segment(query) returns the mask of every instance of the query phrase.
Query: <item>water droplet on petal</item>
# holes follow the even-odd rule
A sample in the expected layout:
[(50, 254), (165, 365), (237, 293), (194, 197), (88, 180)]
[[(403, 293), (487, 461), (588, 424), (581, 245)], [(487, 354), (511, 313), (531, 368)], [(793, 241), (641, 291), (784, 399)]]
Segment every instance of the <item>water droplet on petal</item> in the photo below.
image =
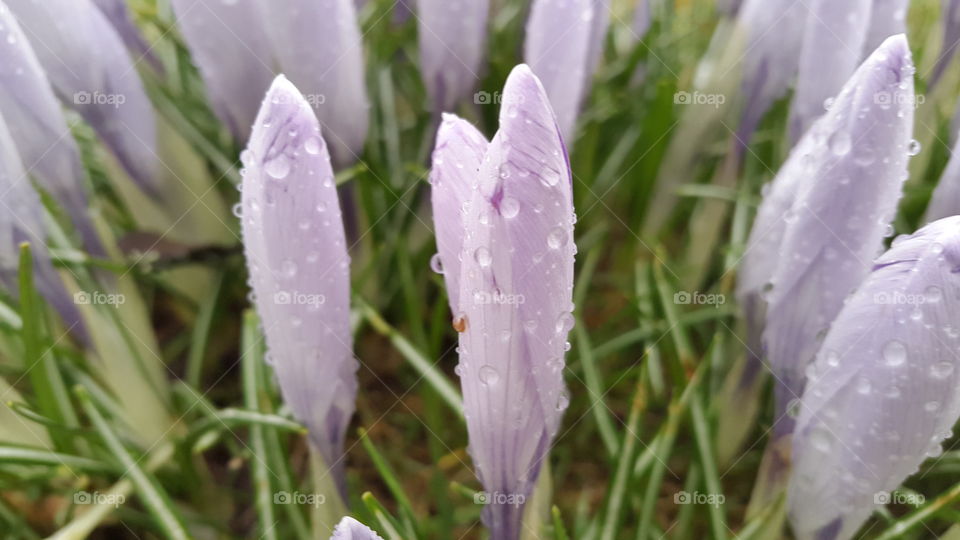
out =
[(264, 166), (265, 172), (274, 179), (281, 180), (287, 177), (290, 171), (291, 166), (288, 158), (284, 154), (280, 154), (273, 159), (267, 162)]
[(485, 247), (481, 247), (476, 248), (474, 255), (476, 262), (482, 267), (489, 267), (492, 262), (492, 257), (490, 251)]
[(442, 263), (441, 257), (438, 252), (431, 257), (430, 262), (430, 267), (432, 271), (438, 274), (444, 274), (444, 269)]
[(485, 385), (490, 386), (496, 384), (499, 380), (499, 373), (494, 367), (487, 365), (480, 367), (479, 374), (480, 381)]
[(903, 343), (897, 340), (890, 340), (883, 346), (882, 354), (884, 362), (887, 366), (896, 367), (903, 365), (907, 359), (907, 350)]
[(553, 228), (548, 234), (547, 243), (549, 248), (554, 250), (559, 249), (566, 244), (568, 235), (566, 230), (560, 227)]
[(518, 215), (520, 208), (519, 202), (515, 199), (511, 197), (504, 197), (500, 204), (500, 213), (504, 218), (511, 219)]

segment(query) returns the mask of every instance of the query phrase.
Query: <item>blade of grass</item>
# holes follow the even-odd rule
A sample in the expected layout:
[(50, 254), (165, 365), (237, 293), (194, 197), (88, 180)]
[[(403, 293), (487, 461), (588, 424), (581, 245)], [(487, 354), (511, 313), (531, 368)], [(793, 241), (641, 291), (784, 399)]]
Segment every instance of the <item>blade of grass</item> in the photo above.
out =
[[(701, 397), (695, 392), (691, 400), (690, 411), (697, 445), (704, 474), (705, 482), (708, 491), (722, 501), (723, 492), (720, 483), (711, 442), (710, 430), (707, 422)], [(713, 538), (719, 540), (725, 540), (727, 528), (724, 513), (723, 504), (709, 504), (708, 508)]]
[(212, 286), (210, 290), (210, 294), (203, 299), (194, 324), (187, 363), (186, 380), (191, 386), (199, 387), (203, 369), (203, 361), (216, 309), (224, 280), (224, 273), (220, 272), (212, 280)]
[(551, 511), (554, 531), (554, 540), (568, 540), (569, 536), (565, 527), (563, 521), (560, 509), (556, 506), (553, 506)]
[(601, 540), (613, 540), (618, 537), (620, 530), (621, 513), (626, 501), (632, 462), (639, 439), (640, 419), (646, 408), (647, 397), (642, 378), (638, 382), (633, 398), (627, 424), (620, 449), (616, 467), (609, 494), (603, 526), (600, 536)]
[[(24, 362), (36, 397), (38, 410), (45, 416), (58, 424), (70, 427), (78, 426), (77, 416), (51, 349), (43, 350), (44, 321), (40, 303), (34, 284), (32, 251), (28, 243), (24, 243), (20, 245), (19, 268), (19, 283), (22, 330), (21, 335), (24, 347)], [(57, 449), (72, 453), (74, 448), (71, 437), (58, 430), (48, 428), (49, 434)]]
[(106, 419), (94, 405), (83, 387), (77, 387), (75, 392), (85, 412), (108, 449), (121, 464), (138, 492), (143, 503), (167, 538), (175, 540), (187, 540), (191, 537), (174, 509), (170, 500), (157, 481), (139, 465), (139, 460), (135, 459), (124, 446)]
[(365, 492), (361, 498), (368, 511), (372, 514), (379, 524), (379, 533), (389, 540), (405, 540), (403, 536), (398, 532), (399, 526), (395, 520), (386, 509), (370, 492)]
[(405, 532), (407, 537), (414, 538), (418, 537), (414, 525), (417, 521), (410, 501), (403, 489), (402, 484), (393, 470), (382, 454), (373, 443), (365, 429), (361, 428), (358, 431), (358, 436), (364, 448), (367, 452), (379, 474), (380, 478), (385, 484), (399, 506)]
[(895, 522), (876, 539), (879, 540), (892, 540), (896, 538), (900, 538), (906, 533), (919, 525), (925, 520), (937, 514), (940, 510), (945, 509), (956, 500), (960, 499), (960, 484), (957, 484), (950, 489), (939, 496), (928, 504), (900, 519)]
[[(267, 456), (263, 426), (254, 423), (249, 426), (249, 432), (253, 457), (250, 463), (252, 480), (254, 485), (256, 507), (261, 538), (268, 540), (276, 540), (275, 520), (270, 478), (265, 460)], [(257, 317), (253, 311), (247, 310), (243, 315), (242, 338), (242, 381), (245, 407), (253, 411), (259, 411), (261, 397), (258, 387), (258, 362), (262, 361), (262, 349), (259, 345), (259, 333), (257, 329)], [(222, 278), (217, 282), (222, 282)]]
[(423, 377), (440, 395), (450, 408), (462, 419), (463, 417), (462, 400), (458, 391), (440, 370), (421, 353), (405, 338), (395, 329), (391, 326), (368, 304), (363, 300), (355, 296), (354, 304), (371, 327), (380, 334), (388, 338), (401, 354)]

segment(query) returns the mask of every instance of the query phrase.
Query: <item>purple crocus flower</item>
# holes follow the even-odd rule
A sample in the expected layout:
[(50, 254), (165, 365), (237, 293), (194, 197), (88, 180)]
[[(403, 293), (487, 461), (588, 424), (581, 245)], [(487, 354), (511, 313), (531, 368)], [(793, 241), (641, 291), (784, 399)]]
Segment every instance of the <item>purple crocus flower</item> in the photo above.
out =
[(342, 488), (342, 450), (345, 433), (354, 410), (357, 363), (353, 357), (349, 315), (349, 262), (333, 173), (328, 151), (312, 108), (297, 89), (283, 76), (279, 76), (268, 91), (255, 123), (248, 147), (242, 157), (246, 169), (242, 188), (242, 226), (244, 246), (257, 310), (262, 322), (269, 351), (268, 356), (275, 370), (285, 400), (297, 418), (309, 428), (310, 439), (327, 466), (333, 468)]
[(652, 18), (650, 0), (638, 0), (637, 4), (634, 11), (633, 22), (633, 38), (639, 40), (643, 38), (651, 26)]
[(135, 57), (137, 62), (144, 60), (148, 62), (155, 71), (162, 71), (162, 65), (152, 50), (152, 46), (147, 43), (140, 31), (134, 23), (125, 0), (94, 0), (95, 4), (104, 14), (114, 27), (129, 50)]
[[(891, 229), (890, 224), (900, 197), (909, 156), (915, 152), (911, 138), (913, 122), (913, 65), (905, 35), (890, 37), (861, 66), (840, 92), (829, 112), (811, 127), (773, 182), (759, 212), (749, 240), (738, 289), (755, 337), (761, 331), (757, 323), (763, 320), (762, 349), (778, 382), (778, 413), (784, 413), (788, 403), (802, 392), (805, 370), (819, 348), (819, 338), (843, 306), (844, 299), (859, 285)], [(777, 425), (781, 433), (790, 431), (791, 424), (785, 417)]]
[(171, 0), (178, 24), (191, 51), (191, 55), (204, 81), (213, 110), (238, 141), (246, 142), (262, 98), (274, 77), (273, 53), (261, 18), (258, 13), (258, 0), (237, 0), (233, 2), (218, 0)]
[(789, 492), (789, 513), (798, 539), (850, 539), (879, 503), (885, 505), (891, 493), (929, 457), (937, 456), (960, 416), (960, 386), (957, 351), (960, 333), (960, 215), (933, 222), (911, 236), (897, 238), (890, 250), (874, 263), (873, 270), (835, 320), (812, 367), (808, 387), (804, 394), (793, 442), (794, 469)]
[(824, 113), (826, 102), (834, 97), (861, 62), (863, 48), (867, 35), (867, 25), (863, 23), (870, 20), (873, 0), (851, 0), (843, 2), (832, 0), (814, 0), (808, 13), (799, 63), (799, 68), (795, 93), (790, 112), (790, 140), (797, 141), (803, 135), (812, 123)]
[(102, 256), (104, 249), (87, 212), (88, 202), (85, 192), (85, 173), (81, 162), (79, 150), (67, 124), (60, 105), (25, 35), (6, 5), (0, 2), (0, 43), (3, 48), (3, 61), (0, 65), (0, 110), (23, 162), (29, 164), (28, 174), (35, 178), (43, 189), (49, 192), (70, 217), (88, 250)]
[(457, 102), (473, 91), (480, 78), (479, 74), (485, 50), (489, 7), (489, 0), (417, 0), (418, 32), (422, 74), (426, 88), (433, 101), (434, 111), (439, 112), (452, 110)]
[(47, 232), (43, 219), (43, 208), (38, 195), (33, 188), (6, 122), (0, 117), (0, 191), (3, 195), (0, 199), (0, 281), (8, 292), (15, 297), (19, 294), (18, 275), (19, 247), (22, 242), (30, 242), (33, 259), (34, 285), (49, 304), (57, 310), (68, 329), (82, 338), (86, 338), (81, 316), (52, 263), (45, 241)]
[(593, 74), (602, 52), (602, 47), (609, 21), (609, 6), (607, 0), (534, 0), (528, 21), (524, 50), (525, 61), (543, 82), (557, 116), (564, 140), (571, 140), (580, 107), (588, 94)]
[(339, 523), (334, 530), (330, 540), (382, 540), (382, 538), (371, 529), (358, 521), (350, 517), (344, 517)]
[(272, 45), (275, 59), (285, 75), (304, 92), (313, 106), (324, 130), (334, 162), (339, 166), (355, 162), (364, 145), (368, 126), (368, 100), (364, 76), (363, 45), (356, 15), (356, 10), (352, 0), (289, 0), (279, 9), (274, 0), (258, 0)]
[(154, 194), (162, 192), (157, 173), (159, 162), (156, 153), (156, 124), (153, 110), (132, 60), (120, 37), (100, 10), (89, 0), (7, 0), (7, 4), (19, 22), (30, 42), (55, 91), (66, 105), (77, 112), (90, 124), (121, 164), (141, 187)]
[(566, 337), (573, 323), (572, 287), (575, 247), (573, 239), (572, 177), (560, 130), (543, 87), (527, 65), (519, 65), (508, 78), (503, 93), (499, 132), (489, 144), (467, 123), (448, 114), (439, 132), (433, 170), (435, 225), (442, 232), (437, 241), (449, 291), (454, 314), (454, 326), (459, 332), (460, 374), (471, 450), (478, 477), (491, 498), (482, 515), (494, 539), (518, 539), (525, 500), (531, 493), (568, 401), (562, 375)]
[[(893, 35), (904, 34), (906, 30), (906, 18), (910, 0), (873, 0), (873, 4), (867, 36), (864, 48), (865, 54), (874, 50), (889, 37)], [(955, 4), (955, 0), (946, 0)]]
[[(937, 84), (952, 61), (960, 44), (960, 0), (943, 0), (941, 21), (944, 26), (943, 33), (943, 42), (927, 87), (931, 89)], [(900, 0), (900, 4), (906, 4), (907, 0)]]
[(738, 14), (737, 25), (744, 36), (741, 89), (744, 105), (738, 137), (744, 146), (749, 142), (763, 116), (774, 102), (784, 96), (793, 82), (797, 73), (804, 32), (809, 10), (805, 3), (797, 0), (744, 0)]

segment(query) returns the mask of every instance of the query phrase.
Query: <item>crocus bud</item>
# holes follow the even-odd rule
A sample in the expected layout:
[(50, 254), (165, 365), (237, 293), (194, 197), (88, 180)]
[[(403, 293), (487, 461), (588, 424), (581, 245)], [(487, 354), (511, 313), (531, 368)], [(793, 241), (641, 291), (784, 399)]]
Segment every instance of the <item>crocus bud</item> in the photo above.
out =
[(337, 194), (328, 152), (312, 108), (297, 89), (281, 75), (270, 87), (255, 123), (247, 149), (242, 156), (246, 170), (242, 187), (242, 227), (245, 252), (257, 309), (265, 332), (269, 359), (277, 375), (284, 398), (299, 421), (308, 426), (310, 438), (328, 467), (336, 468), (340, 480), (341, 457), (345, 433), (354, 410), (357, 363), (352, 354), (352, 339), (349, 321), (349, 262)]
[(339, 523), (334, 530), (330, 540), (383, 540), (376, 532), (351, 517), (344, 517)]
[(285, 75), (302, 90), (313, 106), (323, 128), (335, 164), (341, 166), (355, 162), (363, 149), (368, 127), (368, 103), (364, 68), (363, 45), (353, 2), (349, 0), (287, 0), (280, 6), (273, 0), (258, 0), (276, 60)]
[(569, 399), (562, 378), (567, 335), (573, 324), (572, 288), (575, 247), (573, 239), (572, 177), (565, 148), (545, 90), (527, 65), (515, 67), (504, 87), (499, 131), (488, 146), (467, 123), (447, 115), (434, 156), (434, 210), (436, 229), (458, 231), (460, 248), (455, 257), (456, 239), (439, 240), (445, 275), (457, 271), (460, 282), (447, 276), (447, 284), (460, 290), (451, 296), (455, 328), (459, 331), (460, 375), (472, 456), (481, 482), (491, 497), (483, 515), (494, 539), (519, 539), (524, 502), (530, 495)]
[(737, 17), (737, 28), (744, 34), (741, 89), (744, 105), (738, 135), (743, 144), (748, 143), (763, 116), (774, 102), (786, 94), (797, 73), (804, 31), (809, 9), (805, 3), (792, 0), (744, 0)]
[(417, 4), (418, 18), (418, 33), (422, 74), (426, 88), (433, 101), (434, 111), (439, 112), (452, 110), (458, 101), (471, 93), (480, 79), (480, 73), (486, 42), (489, 0), (419, 0)]
[(19, 295), (18, 274), (20, 243), (30, 242), (33, 261), (34, 285), (48, 303), (58, 311), (68, 330), (83, 338), (87, 338), (80, 314), (72, 297), (68, 293), (51, 261), (45, 241), (47, 232), (44, 224), (43, 209), (38, 195), (31, 185), (11, 134), (6, 127), (6, 122), (0, 117), (0, 193), (4, 194), (0, 202), (0, 280), (8, 293), (15, 297)]
[(147, 43), (140, 31), (134, 23), (125, 0), (94, 0), (95, 4), (104, 14), (116, 30), (128, 49), (135, 58), (136, 62), (147, 61), (156, 71), (162, 71), (162, 65), (154, 53), (151, 45)]
[(191, 52), (191, 57), (204, 81), (212, 108), (238, 141), (246, 142), (260, 103), (273, 78), (273, 54), (262, 18), (259, 14), (257, 0), (237, 0), (233, 2), (218, 0), (171, 0), (178, 23)]
[[(29, 175), (35, 178), (40, 186), (49, 193), (68, 214), (82, 237), (85, 247), (94, 254), (102, 255), (104, 250), (87, 212), (89, 206), (85, 191), (85, 173), (78, 148), (68, 126), (61, 107), (25, 35), (6, 5), (0, 2), (0, 43), (4, 51), (4, 60), (0, 65), (0, 110), (19, 153), (21, 161), (29, 164)], [(18, 178), (25, 183), (29, 183), (29, 178)]]
[(871, 272), (834, 321), (812, 367), (808, 386), (803, 397), (793, 441), (793, 470), (788, 499), (790, 516), (797, 539), (850, 539), (877, 506), (889, 503), (889, 496), (926, 458), (940, 455), (942, 444), (960, 417), (960, 362), (956, 353), (960, 338), (960, 217), (955, 216), (932, 223), (911, 236), (897, 238), (889, 251), (875, 261)]
[[(906, 33), (906, 18), (910, 0), (873, 0), (873, 4), (867, 36), (864, 48), (865, 55), (876, 49), (890, 36)], [(956, 0), (946, 0), (952, 4), (957, 4)]]
[(131, 58), (120, 37), (100, 10), (89, 0), (7, 0), (7, 4), (19, 22), (30, 42), (55, 91), (66, 106), (76, 111), (90, 124), (120, 163), (140, 186), (153, 194), (161, 193), (157, 172), (159, 162), (156, 152), (156, 124), (153, 110)]
[(796, 142), (817, 118), (824, 114), (825, 104), (836, 95), (861, 62), (863, 48), (867, 35), (873, 0), (851, 0), (843, 2), (832, 0), (813, 0), (808, 14), (800, 57), (796, 88), (790, 114), (790, 138)]
[[(748, 241), (739, 290), (741, 299), (755, 314), (764, 311), (763, 351), (777, 380), (778, 408), (782, 414), (790, 400), (799, 397), (803, 387), (805, 370), (819, 348), (818, 338), (829, 326), (842, 307), (845, 298), (859, 285), (891, 229), (890, 224), (902, 192), (908, 158), (915, 152), (911, 138), (913, 123), (913, 66), (905, 35), (891, 37), (865, 61), (844, 87), (826, 115), (820, 118), (804, 136), (769, 188)], [(784, 419), (777, 428), (789, 430), (790, 423)]]
[(557, 117), (558, 123), (565, 141), (571, 140), (580, 108), (589, 91), (593, 74), (602, 52), (602, 46), (609, 22), (609, 1), (577, 0), (534, 0), (528, 21), (524, 50), (525, 61), (542, 81)]

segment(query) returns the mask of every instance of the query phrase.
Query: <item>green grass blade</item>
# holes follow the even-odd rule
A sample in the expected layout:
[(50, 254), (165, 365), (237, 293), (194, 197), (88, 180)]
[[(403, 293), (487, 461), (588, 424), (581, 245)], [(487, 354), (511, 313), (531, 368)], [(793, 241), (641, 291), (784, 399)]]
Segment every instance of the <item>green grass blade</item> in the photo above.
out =
[[(252, 422), (249, 426), (249, 432), (253, 457), (250, 463), (255, 494), (255, 504), (258, 515), (258, 525), (261, 537), (266, 540), (273, 540), (277, 538), (275, 524), (273, 493), (266, 463), (267, 453), (263, 426)], [(257, 326), (257, 316), (250, 310), (244, 312), (242, 332), (242, 381), (245, 407), (253, 411), (260, 411), (261, 394), (258, 388), (258, 363), (262, 361), (262, 349), (258, 344), (260, 335)]]
[(139, 460), (134, 458), (124, 446), (108, 421), (93, 404), (83, 387), (77, 387), (76, 393), (84, 410), (109, 451), (123, 466), (128, 476), (138, 492), (143, 503), (167, 538), (174, 540), (187, 540), (191, 537), (174, 509), (170, 500), (157, 481), (139, 465)]
[[(27, 242), (20, 246), (19, 269), (19, 282), (22, 329), (21, 335), (24, 347), (24, 363), (35, 394), (39, 411), (54, 422), (69, 427), (78, 426), (78, 420), (51, 348), (43, 349), (44, 324), (41, 304), (34, 286), (32, 250)], [(48, 429), (51, 438), (57, 448), (72, 453), (73, 447), (71, 437), (58, 430)]]

